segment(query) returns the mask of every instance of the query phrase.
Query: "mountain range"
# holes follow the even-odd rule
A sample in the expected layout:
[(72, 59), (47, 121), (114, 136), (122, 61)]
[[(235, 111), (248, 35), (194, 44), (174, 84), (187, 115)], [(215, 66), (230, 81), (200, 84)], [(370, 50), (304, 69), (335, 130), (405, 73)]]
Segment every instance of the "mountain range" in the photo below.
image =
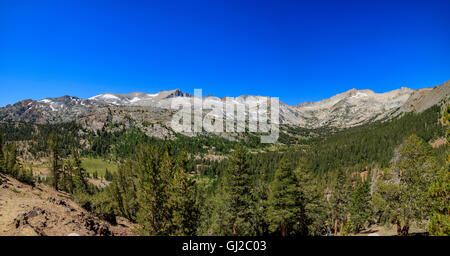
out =
[[(94, 129), (100, 129), (107, 121), (121, 122), (130, 118), (139, 123), (145, 122), (154, 123), (168, 123), (174, 111), (170, 109), (172, 99), (179, 98), (186, 100), (191, 100), (193, 96), (178, 89), (166, 91), (161, 91), (155, 94), (137, 92), (126, 94), (107, 93), (84, 99), (72, 96), (64, 96), (56, 98), (48, 98), (37, 100), (28, 99), (0, 108), (0, 121), (15, 121), (36, 123), (40, 124), (76, 121)], [(406, 112), (416, 111), (420, 112), (440, 102), (448, 102), (450, 95), (450, 80), (436, 87), (416, 90), (403, 87), (399, 89), (383, 93), (376, 93), (370, 90), (362, 90), (352, 89), (329, 98), (315, 102), (307, 102), (297, 105), (288, 105), (280, 102), (280, 123), (282, 124), (307, 128), (333, 127), (338, 128), (344, 128), (356, 126), (379, 120), (387, 119), (398, 116)], [(236, 104), (241, 104), (250, 97), (256, 99), (263, 96), (245, 96), (235, 97)], [(222, 99), (208, 95), (204, 99), (213, 101)], [(149, 136), (153, 132), (149, 131)]]

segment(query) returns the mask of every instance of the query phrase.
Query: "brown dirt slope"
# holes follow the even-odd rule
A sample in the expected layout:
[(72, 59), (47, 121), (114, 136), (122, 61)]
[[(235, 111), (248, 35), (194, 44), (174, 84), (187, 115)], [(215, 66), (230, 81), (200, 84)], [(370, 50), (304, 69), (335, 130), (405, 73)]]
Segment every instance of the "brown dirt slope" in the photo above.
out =
[(132, 224), (122, 219), (118, 219), (119, 224), (114, 226), (90, 214), (74, 202), (70, 194), (56, 191), (48, 186), (41, 184), (37, 184), (33, 187), (22, 183), (6, 175), (0, 174), (0, 236), (111, 236), (132, 235)]

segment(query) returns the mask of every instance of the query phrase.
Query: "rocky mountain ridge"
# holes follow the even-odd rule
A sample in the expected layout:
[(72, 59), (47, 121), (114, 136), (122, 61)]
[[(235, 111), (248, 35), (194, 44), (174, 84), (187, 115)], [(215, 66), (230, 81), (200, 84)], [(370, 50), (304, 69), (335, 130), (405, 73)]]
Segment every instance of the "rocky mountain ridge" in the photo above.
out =
[[(308, 128), (332, 127), (341, 128), (351, 127), (400, 115), (405, 112), (422, 111), (442, 101), (448, 101), (450, 94), (450, 80), (443, 84), (432, 88), (413, 90), (405, 87), (385, 93), (376, 93), (370, 90), (361, 90), (353, 89), (336, 95), (330, 98), (315, 102), (307, 102), (297, 105), (288, 105), (280, 102), (280, 123), (283, 124)], [(121, 94), (107, 93), (84, 99), (71, 96), (64, 96), (56, 98), (48, 98), (40, 100), (26, 100), (0, 108), (0, 121), (17, 121), (37, 123), (53, 123), (75, 121), (82, 121), (89, 127), (88, 119), (92, 124), (100, 117), (98, 113), (111, 113), (112, 108), (114, 113), (122, 113), (121, 117), (115, 120), (119, 122), (137, 112), (147, 113), (139, 116), (140, 122), (161, 123), (166, 124), (170, 121), (170, 117), (174, 112), (171, 108), (172, 99), (176, 98), (186, 101), (191, 101), (193, 96), (176, 89), (169, 91), (162, 91), (155, 94), (136, 92), (129, 94)], [(246, 96), (234, 97), (235, 104), (243, 104), (250, 99), (257, 100), (263, 96)], [(213, 103), (224, 99), (211, 96), (203, 98), (206, 102)], [(114, 115), (109, 119), (114, 119)], [(101, 128), (99, 124), (97, 128)]]

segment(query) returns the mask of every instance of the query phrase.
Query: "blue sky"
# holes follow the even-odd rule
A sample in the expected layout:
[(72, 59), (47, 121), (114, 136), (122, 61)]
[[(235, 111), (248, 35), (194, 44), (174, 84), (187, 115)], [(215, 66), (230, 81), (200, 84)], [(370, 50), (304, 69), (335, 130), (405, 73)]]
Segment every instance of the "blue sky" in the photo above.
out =
[(125, 93), (140, 91), (152, 93), (160, 90), (179, 88), (192, 93), (195, 88), (202, 88), (204, 94), (237, 96), (242, 94), (276, 96), (286, 103), (292, 104), (323, 99), (352, 88), (367, 89), (382, 92), (405, 86), (416, 89), (440, 84), (450, 79), (450, 1), (379, 1), (247, 1), (243, 0), (143, 1), (46, 1), (0, 0), (0, 107), (27, 98), (37, 99), (67, 95), (87, 97), (107, 92)]

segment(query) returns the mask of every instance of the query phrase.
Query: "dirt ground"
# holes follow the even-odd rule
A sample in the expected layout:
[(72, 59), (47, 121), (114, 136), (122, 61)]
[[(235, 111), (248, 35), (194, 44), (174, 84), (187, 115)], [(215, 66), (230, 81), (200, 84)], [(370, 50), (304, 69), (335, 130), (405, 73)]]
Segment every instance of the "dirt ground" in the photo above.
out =
[[(388, 227), (382, 226), (375, 226), (367, 229), (356, 235), (357, 236), (397, 236), (396, 227), (393, 225)], [(425, 230), (424, 229), (413, 226), (410, 229), (410, 235), (420, 235), (424, 234)]]
[(118, 224), (113, 225), (90, 214), (73, 201), (71, 195), (63, 192), (56, 191), (48, 186), (41, 184), (37, 184), (33, 187), (22, 183), (6, 175), (0, 174), (0, 236), (126, 236), (133, 235), (132, 231), (134, 227), (133, 224), (122, 218), (117, 218)]

